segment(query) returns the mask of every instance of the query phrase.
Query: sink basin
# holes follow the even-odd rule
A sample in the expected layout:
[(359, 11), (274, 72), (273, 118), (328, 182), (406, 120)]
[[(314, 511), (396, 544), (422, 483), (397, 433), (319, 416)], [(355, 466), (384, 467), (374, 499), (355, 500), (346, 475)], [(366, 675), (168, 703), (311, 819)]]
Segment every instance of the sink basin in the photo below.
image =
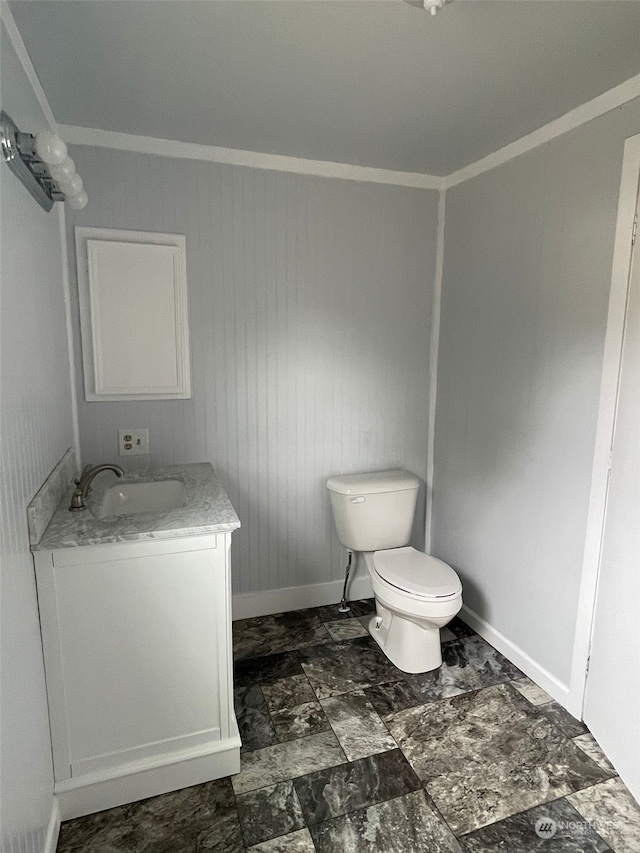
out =
[(163, 512), (183, 506), (187, 498), (187, 491), (183, 481), (174, 479), (160, 481), (140, 482), (131, 482), (113, 485), (106, 489), (99, 514), (100, 518), (128, 514), (158, 512)]

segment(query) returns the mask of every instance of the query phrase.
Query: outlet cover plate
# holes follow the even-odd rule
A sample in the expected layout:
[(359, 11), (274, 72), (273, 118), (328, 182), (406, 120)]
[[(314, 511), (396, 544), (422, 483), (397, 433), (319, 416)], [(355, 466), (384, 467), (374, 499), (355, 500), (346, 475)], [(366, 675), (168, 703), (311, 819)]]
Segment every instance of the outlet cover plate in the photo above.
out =
[(140, 428), (136, 429), (118, 429), (118, 443), (120, 456), (140, 455), (149, 455), (149, 432), (148, 428)]

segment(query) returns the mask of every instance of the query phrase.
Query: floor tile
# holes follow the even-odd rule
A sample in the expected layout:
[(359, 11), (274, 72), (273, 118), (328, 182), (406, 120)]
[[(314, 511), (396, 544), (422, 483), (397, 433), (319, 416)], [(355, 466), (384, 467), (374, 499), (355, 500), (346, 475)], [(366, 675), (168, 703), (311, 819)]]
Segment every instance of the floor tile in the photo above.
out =
[(416, 792), (338, 817), (310, 827), (317, 853), (458, 853), (462, 849), (447, 827), (427, 802), (423, 791)]
[(349, 601), (350, 610), (344, 614), (339, 611), (339, 604), (324, 606), (315, 608), (316, 613), (322, 622), (331, 622), (337, 620), (356, 618), (375, 614), (375, 601), (372, 597), (371, 599), (365, 599)]
[(332, 731), (322, 733), (275, 745), (243, 755), (240, 773), (232, 777), (233, 789), (238, 794), (268, 786), (309, 773), (315, 770), (338, 765), (346, 761), (345, 755)]
[(367, 628), (362, 624), (360, 620), (355, 618), (332, 621), (324, 623), (325, 627), (329, 633), (333, 640), (337, 641), (356, 638), (356, 637), (367, 636), (368, 632)]
[(316, 696), (306, 676), (302, 673), (294, 675), (263, 685), (262, 691), (270, 712), (273, 713), (299, 705), (303, 703), (316, 700)]
[(337, 737), (348, 760), (351, 761), (388, 750), (396, 749), (397, 745), (375, 710), (362, 691), (358, 691), (321, 700), (321, 704), (332, 728)]
[(383, 719), (390, 714), (425, 703), (425, 698), (418, 693), (408, 684), (404, 680), (395, 682), (389, 682), (365, 689), (365, 695), (376, 711)]
[(302, 674), (282, 679), (262, 686), (262, 691), (268, 706), (278, 739), (285, 741), (329, 730), (330, 726), (323, 710), (306, 676)]
[(301, 665), (301, 656), (299, 651), (294, 651), (267, 655), (262, 657), (245, 659), (234, 662), (234, 682), (236, 687), (240, 687), (268, 683), (287, 677), (298, 674), (304, 675)]
[(405, 680), (427, 699), (435, 699), (448, 698), (453, 696), (522, 677), (521, 671), (479, 636), (475, 635), (444, 644), (442, 648), (443, 663), (440, 668), (424, 674), (405, 675)]
[(262, 748), (278, 741), (278, 737), (261, 690), (257, 684), (249, 687), (242, 687), (234, 689), (234, 699), (235, 711), (242, 743), (242, 751)]
[(313, 609), (235, 621), (233, 625), (233, 636), (234, 658), (240, 660), (249, 657), (257, 657), (285, 651), (290, 651), (330, 641), (330, 636)]
[(315, 848), (310, 834), (308, 829), (303, 829), (259, 844), (247, 849), (252, 853), (315, 853)]
[(553, 701), (551, 696), (545, 691), (531, 680), (526, 677), (511, 682), (513, 687), (519, 691), (528, 701), (537, 706), (543, 704)]
[(617, 853), (629, 853), (640, 850), (640, 807), (618, 776), (602, 783), (578, 792), (566, 798), (586, 820), (592, 823), (597, 831)]
[(440, 629), (440, 639), (441, 643), (449, 642), (456, 639), (456, 635), (454, 634), (448, 626), (446, 626)]
[(283, 742), (330, 730), (331, 726), (318, 700), (312, 702), (304, 703), (289, 709), (284, 709), (274, 714), (273, 721), (279, 741)]
[(552, 701), (547, 703), (537, 706), (539, 711), (543, 713), (570, 739), (589, 732), (586, 725), (580, 721), (576, 719), (557, 702)]
[(237, 795), (236, 801), (239, 820), (246, 845), (251, 846), (278, 836), (282, 836), (303, 828), (305, 824), (297, 794), (293, 786), (292, 781), (288, 780), (272, 786)]
[(507, 685), (497, 685), (481, 690), (399, 712), (387, 718), (386, 725), (455, 834), (462, 834), (601, 781), (607, 774), (601, 769), (516, 691)]
[(465, 853), (529, 853), (606, 853), (610, 847), (598, 834), (565, 799), (559, 799), (513, 816), (461, 837), (459, 841)]
[(597, 764), (606, 771), (614, 775), (617, 773), (615, 769), (592, 735), (588, 732), (571, 739), (581, 749)]
[(396, 749), (335, 767), (313, 773), (293, 780), (307, 825), (316, 823), (418, 790), (422, 787), (420, 781), (400, 751)]
[(335, 641), (298, 650), (296, 653), (300, 658), (301, 663), (309, 663), (324, 658), (334, 658), (336, 655), (344, 657), (346, 653), (359, 655), (360, 651), (366, 650), (381, 655), (380, 648), (367, 632), (367, 635), (347, 640)]
[(371, 638), (334, 644), (329, 653), (303, 662), (302, 667), (317, 695), (320, 699), (364, 688), (388, 681), (396, 681), (403, 676), (380, 651)]
[(462, 638), (476, 635), (475, 631), (457, 616), (456, 615), (447, 626), (450, 631), (458, 638)]
[(155, 853), (203, 853), (214, 850), (218, 853), (242, 853), (244, 848), (230, 780), (226, 778), (173, 792), (66, 822), (62, 824), (57, 853)]

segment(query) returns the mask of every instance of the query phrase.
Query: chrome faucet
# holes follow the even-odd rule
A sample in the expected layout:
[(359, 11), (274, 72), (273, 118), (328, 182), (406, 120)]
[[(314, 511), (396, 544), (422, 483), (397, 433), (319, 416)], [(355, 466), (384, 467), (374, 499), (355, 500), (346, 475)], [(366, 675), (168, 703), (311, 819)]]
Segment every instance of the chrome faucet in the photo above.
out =
[(91, 484), (95, 476), (103, 471), (110, 470), (115, 472), (118, 477), (123, 477), (125, 472), (119, 465), (106, 463), (94, 466), (88, 465), (84, 468), (79, 479), (74, 480), (77, 488), (74, 491), (69, 509), (71, 511), (80, 511), (86, 508), (85, 501), (90, 490)]

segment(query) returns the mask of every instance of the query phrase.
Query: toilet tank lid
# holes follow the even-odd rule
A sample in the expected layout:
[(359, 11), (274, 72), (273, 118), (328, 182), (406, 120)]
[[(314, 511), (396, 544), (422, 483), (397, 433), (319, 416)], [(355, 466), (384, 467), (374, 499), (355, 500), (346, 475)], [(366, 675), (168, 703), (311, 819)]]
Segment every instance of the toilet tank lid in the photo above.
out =
[(388, 471), (329, 477), (326, 484), (327, 488), (333, 492), (346, 495), (361, 495), (408, 490), (417, 490), (421, 484), (417, 476), (405, 470), (392, 470)]
[(375, 551), (373, 557), (373, 563), (376, 573), (385, 580), (398, 588), (422, 597), (434, 599), (450, 597), (461, 592), (461, 582), (456, 572), (447, 564), (437, 558), (418, 551), (409, 546), (407, 547)]

